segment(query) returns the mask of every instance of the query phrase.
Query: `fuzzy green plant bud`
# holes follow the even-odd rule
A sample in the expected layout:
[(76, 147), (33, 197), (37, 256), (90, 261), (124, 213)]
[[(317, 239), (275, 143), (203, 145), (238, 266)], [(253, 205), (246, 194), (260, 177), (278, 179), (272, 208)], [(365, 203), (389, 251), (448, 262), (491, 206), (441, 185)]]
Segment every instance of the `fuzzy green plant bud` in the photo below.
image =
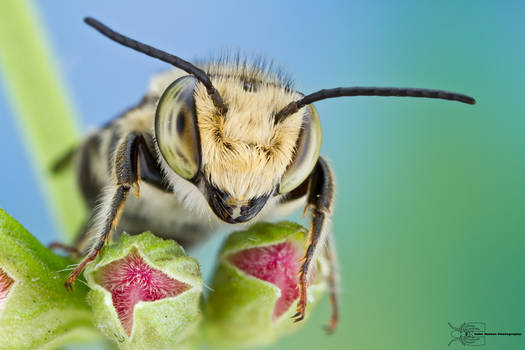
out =
[(119, 241), (104, 248), (102, 254), (87, 267), (84, 274), (91, 289), (87, 297), (93, 309), (96, 326), (108, 337), (116, 342), (121, 349), (190, 349), (195, 345), (197, 332), (202, 316), (199, 306), (202, 290), (202, 282), (199, 266), (196, 260), (185, 255), (183, 250), (174, 240), (165, 240), (148, 232), (132, 236), (124, 234)]
[[(215, 273), (206, 310), (207, 319), (205, 333), (210, 344), (221, 348), (257, 346), (273, 343), (276, 339), (303, 326), (307, 320), (296, 323), (290, 318), (295, 314), (299, 293), (297, 287), (298, 273), (305, 250), (305, 239), (306, 231), (302, 226), (288, 222), (276, 223), (278, 224), (260, 223), (251, 226), (248, 230), (233, 233), (228, 237), (219, 254), (219, 264)], [(308, 303), (306, 317), (310, 314), (312, 305), (317, 301), (326, 289), (325, 277), (326, 263), (323, 257), (319, 257), (307, 291)]]
[(4, 211), (0, 209), (0, 349), (53, 349), (67, 343), (91, 340), (101, 335), (93, 326), (91, 310), (85, 299), (88, 291), (87, 287), (80, 282), (74, 292), (66, 292), (64, 285), (70, 260), (56, 255), (42, 245), (23, 227)]

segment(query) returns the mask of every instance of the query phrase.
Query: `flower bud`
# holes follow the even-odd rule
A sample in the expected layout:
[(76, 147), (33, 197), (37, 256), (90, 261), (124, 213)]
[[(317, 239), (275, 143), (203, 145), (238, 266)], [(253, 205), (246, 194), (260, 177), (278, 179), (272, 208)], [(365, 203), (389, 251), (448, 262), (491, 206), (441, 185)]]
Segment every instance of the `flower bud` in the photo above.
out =
[[(300, 261), (305, 252), (305, 240), (306, 230), (297, 224), (286, 222), (276, 224), (260, 223), (251, 226), (248, 230), (233, 233), (228, 237), (219, 254), (219, 264), (215, 273), (206, 310), (207, 321), (206, 334), (210, 344), (221, 347), (258, 346), (272, 343), (279, 337), (304, 325), (307, 319), (294, 324), (292, 317), (295, 313), (299, 294), (297, 286)], [(311, 277), (307, 292), (308, 302), (306, 317), (310, 315), (311, 307), (319, 298), (326, 289), (325, 278), (326, 262), (321, 256), (315, 265), (316, 269)]]
[(199, 305), (202, 288), (202, 282), (198, 263), (192, 258), (185, 256), (183, 249), (174, 240), (165, 240), (147, 232), (136, 236), (122, 235), (119, 242), (110, 244), (93, 263), (89, 264), (84, 274), (91, 289), (87, 297), (93, 309), (96, 326), (108, 337), (116, 342), (121, 349), (164, 349), (169, 348), (190, 349), (196, 341), (195, 334), (202, 317)]
[(30, 233), (0, 208), (0, 349), (23, 349), (54, 348), (75, 341), (92, 340), (100, 335), (93, 326), (90, 307), (85, 300), (88, 288), (80, 282), (73, 292), (66, 291), (64, 284), (68, 271), (69, 260), (54, 254), (48, 249), (40, 244)]

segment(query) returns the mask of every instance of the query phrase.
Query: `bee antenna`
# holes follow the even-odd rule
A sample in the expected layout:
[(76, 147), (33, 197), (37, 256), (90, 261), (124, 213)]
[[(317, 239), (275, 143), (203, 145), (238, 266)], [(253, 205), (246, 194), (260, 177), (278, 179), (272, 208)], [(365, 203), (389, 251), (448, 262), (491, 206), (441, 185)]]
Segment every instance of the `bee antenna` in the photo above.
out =
[(459, 93), (437, 90), (410, 88), (376, 87), (341, 87), (330, 89), (324, 89), (308, 95), (297, 101), (291, 102), (276, 114), (275, 119), (276, 124), (288, 116), (295, 113), (301, 108), (314, 102), (330, 98), (349, 96), (364, 96), (405, 97), (414, 97), (451, 100), (469, 104), (475, 104), (475, 99), (469, 96)]
[(199, 81), (203, 83), (216, 108), (217, 108), (220, 114), (225, 114), (227, 109), (220, 95), (211, 82), (211, 81), (204, 71), (189, 62), (171, 54), (135, 40), (116, 32), (99, 21), (90, 17), (85, 17), (84, 22), (95, 29), (108, 38), (132, 49), (170, 64), (185, 71), (190, 74), (194, 75)]

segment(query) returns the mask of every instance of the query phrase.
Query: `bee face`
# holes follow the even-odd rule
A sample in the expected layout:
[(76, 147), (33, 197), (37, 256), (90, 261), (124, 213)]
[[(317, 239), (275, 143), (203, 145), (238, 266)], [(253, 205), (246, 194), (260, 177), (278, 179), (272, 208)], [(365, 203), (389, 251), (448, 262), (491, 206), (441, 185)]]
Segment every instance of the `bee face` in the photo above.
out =
[(229, 108), (224, 115), (219, 115), (204, 86), (191, 76), (184, 76), (173, 82), (165, 91), (158, 104), (155, 121), (155, 134), (160, 153), (172, 171), (198, 188), (217, 217), (228, 223), (237, 223), (249, 221), (263, 208), (271, 196), (289, 192), (301, 184), (311, 172), (319, 156), (321, 133), (319, 119), (314, 108), (309, 106), (280, 122), (275, 122), (275, 114), (286, 105), (302, 96), (279, 83), (272, 77), (259, 72), (258, 81), (248, 82), (228, 69), (227, 73), (211, 79)]
[[(293, 91), (290, 83), (258, 64), (252, 66), (237, 59), (230, 62), (221, 59), (196, 66), (176, 56), (142, 43), (118, 33), (93, 18), (85, 18), (86, 23), (116, 42), (175, 66), (189, 75), (176, 71), (161, 87), (150, 90), (138, 106), (94, 135), (81, 149), (80, 179), (89, 192), (109, 183), (107, 194), (93, 214), (95, 225), (87, 228), (85, 237), (95, 236), (91, 243), (81, 237), (79, 247), (90, 244), (89, 253), (67, 278), (66, 287), (70, 288), (85, 266), (95, 259), (119, 223), (120, 215), (136, 233), (144, 231), (140, 225), (145, 221), (147, 229), (177, 239), (205, 234), (210, 228), (204, 220), (210, 213), (227, 223), (240, 223), (249, 221), (265, 207), (278, 203), (281, 210), (305, 201), (311, 215), (306, 249), (298, 275), (297, 313), (293, 317), (296, 322), (304, 319), (307, 305), (307, 285), (317, 258), (323, 250), (330, 265), (328, 280), (333, 311), (328, 330), (334, 330), (338, 320), (336, 260), (333, 238), (329, 229), (334, 197), (334, 178), (329, 165), (319, 154), (321, 135), (319, 119), (312, 103), (326, 99), (347, 96), (392, 96), (442, 99), (474, 104), (475, 100), (471, 96), (439, 90), (386, 87), (342, 87), (320, 90), (305, 96)], [(89, 160), (93, 148), (109, 158), (107, 171), (96, 179), (86, 175), (93, 165)], [(127, 197), (132, 188), (138, 196), (138, 185), (141, 180), (157, 187), (147, 187), (140, 203), (135, 201), (122, 213)], [(154, 104), (163, 91), (156, 108), (153, 135), (151, 129)], [(104, 136), (108, 142), (100, 142)]]

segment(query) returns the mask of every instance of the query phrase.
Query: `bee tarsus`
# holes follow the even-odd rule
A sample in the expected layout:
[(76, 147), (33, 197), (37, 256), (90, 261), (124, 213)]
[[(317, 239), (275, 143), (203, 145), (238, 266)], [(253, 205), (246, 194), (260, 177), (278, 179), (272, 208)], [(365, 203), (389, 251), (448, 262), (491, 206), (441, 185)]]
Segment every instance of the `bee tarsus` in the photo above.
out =
[[(299, 294), (299, 298), (297, 306), (297, 312), (293, 317), (295, 322), (301, 321), (304, 317), (306, 309), (307, 299), (307, 290), (308, 280), (313, 269), (311, 265), (322, 249), (328, 249), (328, 253), (334, 263), (330, 264), (331, 271), (329, 273), (334, 279), (335, 269), (335, 252), (332, 245), (323, 246), (327, 241), (327, 236), (329, 233), (329, 223), (331, 212), (333, 199), (334, 187), (333, 175), (327, 163), (322, 156), (320, 157), (310, 176), (307, 201), (306, 207), (310, 208), (312, 217), (307, 239), (307, 248), (299, 274), (298, 282)], [(332, 299), (332, 320), (337, 320), (338, 311), (337, 308), (337, 292), (335, 283), (329, 283), (331, 299)], [(332, 322), (334, 328), (337, 322)]]

